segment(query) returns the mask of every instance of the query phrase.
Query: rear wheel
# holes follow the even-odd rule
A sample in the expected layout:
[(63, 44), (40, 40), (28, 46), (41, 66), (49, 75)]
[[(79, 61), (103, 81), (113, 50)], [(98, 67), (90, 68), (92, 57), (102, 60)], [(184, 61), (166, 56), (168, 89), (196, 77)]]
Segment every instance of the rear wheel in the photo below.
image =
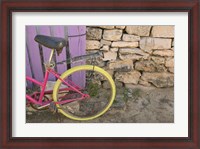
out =
[[(69, 84), (78, 89), (83, 93), (88, 95), (91, 97), (84, 98), (84, 99), (64, 104), (57, 104), (58, 109), (60, 113), (61, 113), (67, 117), (74, 120), (90, 120), (98, 117), (105, 113), (110, 107), (112, 104), (115, 98), (116, 90), (115, 84), (111, 76), (104, 70), (103, 69), (96, 66), (88, 65), (84, 65), (82, 66), (78, 66), (71, 69), (65, 72), (61, 75), (61, 78), (68, 82)], [(65, 92), (63, 91), (66, 86), (62, 81), (58, 80), (55, 85), (53, 92), (53, 99), (55, 102), (60, 101), (81, 98), (81, 94), (78, 93), (74, 91)]]

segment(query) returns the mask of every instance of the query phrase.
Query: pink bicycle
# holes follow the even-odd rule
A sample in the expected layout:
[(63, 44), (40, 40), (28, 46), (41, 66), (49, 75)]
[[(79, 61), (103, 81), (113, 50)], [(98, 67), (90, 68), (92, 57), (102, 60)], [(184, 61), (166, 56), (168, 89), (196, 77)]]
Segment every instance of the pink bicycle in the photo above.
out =
[[(115, 84), (112, 78), (108, 72), (97, 66), (93, 64), (87, 65), (76, 66), (66, 71), (60, 75), (54, 70), (55, 62), (51, 60), (55, 50), (59, 56), (63, 49), (67, 45), (65, 39), (56, 37), (51, 37), (42, 35), (38, 35), (35, 37), (35, 41), (46, 47), (51, 48), (51, 53), (49, 59), (49, 61), (45, 63), (45, 74), (44, 81), (40, 82), (26, 75), (26, 80), (30, 81), (36, 85), (40, 86), (40, 90), (33, 92), (30, 94), (26, 94), (26, 98), (28, 102), (36, 109), (40, 110), (49, 108), (54, 112), (58, 112), (73, 120), (90, 120), (98, 117), (105, 113), (111, 106), (115, 98), (116, 93), (116, 89)], [(79, 61), (84, 61), (87, 59), (103, 56), (101, 52), (85, 55), (73, 58), (67, 61), (66, 63), (73, 63)], [(57, 79), (57, 80), (52, 90), (46, 90), (46, 86), (48, 81), (48, 77), (50, 73), (54, 75)], [(83, 80), (76, 80), (77, 76), (82, 76)], [(59, 62), (55, 64), (61, 64), (64, 62)]]

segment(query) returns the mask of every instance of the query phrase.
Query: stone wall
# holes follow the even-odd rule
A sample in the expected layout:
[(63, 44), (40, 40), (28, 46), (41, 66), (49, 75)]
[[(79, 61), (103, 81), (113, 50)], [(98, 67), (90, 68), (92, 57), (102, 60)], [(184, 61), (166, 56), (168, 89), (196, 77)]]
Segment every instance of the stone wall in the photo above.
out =
[(166, 87), (170, 87), (174, 86), (174, 26), (143, 26), (87, 26), (87, 42), (86, 47), (87, 53), (94, 52), (100, 50), (104, 52), (104, 59), (97, 59), (98, 66), (102, 67), (108, 71), (112, 76), (118, 86), (126, 85), (126, 86), (139, 84), (145, 86)]

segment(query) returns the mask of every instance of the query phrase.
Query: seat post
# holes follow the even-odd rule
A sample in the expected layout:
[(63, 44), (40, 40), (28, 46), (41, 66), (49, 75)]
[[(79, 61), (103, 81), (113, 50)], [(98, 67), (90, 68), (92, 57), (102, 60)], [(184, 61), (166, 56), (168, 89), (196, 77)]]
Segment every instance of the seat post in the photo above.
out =
[(52, 49), (50, 55), (49, 59), (49, 63), (51, 63), (51, 62), (55, 49)]

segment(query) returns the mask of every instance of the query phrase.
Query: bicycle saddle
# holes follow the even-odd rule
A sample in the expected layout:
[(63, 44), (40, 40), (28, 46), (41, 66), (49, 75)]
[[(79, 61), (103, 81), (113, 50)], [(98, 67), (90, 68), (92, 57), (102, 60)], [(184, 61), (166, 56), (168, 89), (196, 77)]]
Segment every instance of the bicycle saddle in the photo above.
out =
[(67, 44), (66, 40), (63, 38), (58, 37), (54, 37), (43, 35), (36, 35), (34, 39), (34, 40), (42, 45), (51, 49), (56, 49), (58, 54), (58, 55), (62, 52), (63, 46), (64, 48)]

